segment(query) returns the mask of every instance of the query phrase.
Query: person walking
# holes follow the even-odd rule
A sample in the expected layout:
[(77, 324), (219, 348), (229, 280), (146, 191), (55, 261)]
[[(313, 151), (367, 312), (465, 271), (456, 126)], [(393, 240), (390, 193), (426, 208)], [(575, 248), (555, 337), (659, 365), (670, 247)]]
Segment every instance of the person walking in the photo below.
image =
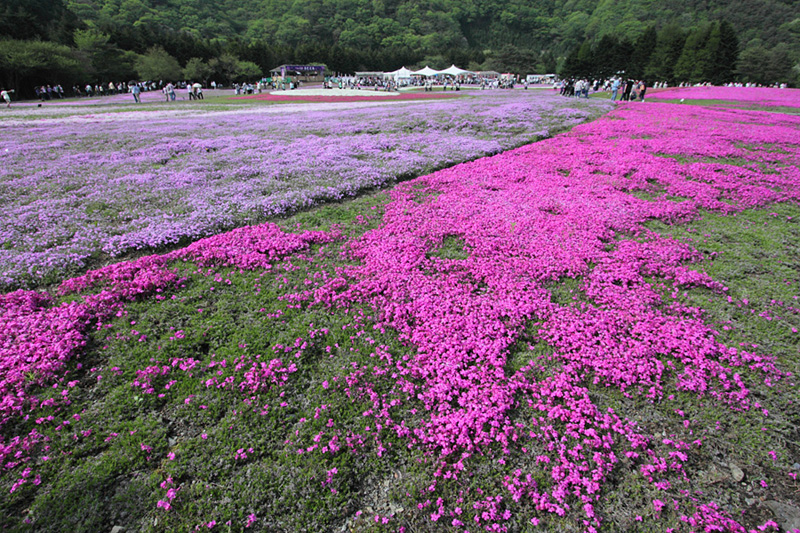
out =
[(10, 109), (11, 102), (11, 98), (10, 93), (13, 93), (14, 91), (13, 89), (9, 90), (2, 89), (1, 91), (0, 89), (0, 96), (6, 103), (6, 107)]
[(611, 88), (612, 92), (612, 96), (611, 100), (616, 101), (620, 87), (621, 83), (621, 81), (619, 78), (615, 78), (612, 82)]
[(134, 84), (130, 86), (130, 91), (133, 96), (136, 103), (141, 103), (140, 98), (140, 94), (141, 90), (138, 84)]
[(634, 81), (629, 79), (626, 82), (625, 89), (623, 95), (622, 100), (626, 101), (630, 101), (632, 90), (633, 92), (634, 85)]
[(640, 103), (641, 102), (643, 102), (645, 98), (645, 94), (647, 90), (647, 86), (645, 81), (643, 80), (639, 82), (638, 90)]

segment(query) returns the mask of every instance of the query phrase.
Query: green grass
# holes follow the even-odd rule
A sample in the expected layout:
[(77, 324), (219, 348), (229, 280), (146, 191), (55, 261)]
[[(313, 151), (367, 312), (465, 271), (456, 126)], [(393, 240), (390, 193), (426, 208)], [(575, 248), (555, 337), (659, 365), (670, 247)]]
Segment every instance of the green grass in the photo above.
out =
[[(81, 369), (72, 368), (80, 382), (66, 411), (47, 413), (72, 422), (58, 430), (52, 425), (16, 427), (18, 432), (37, 426), (50, 440), (49, 461), (41, 462), (44, 450), (37, 452), (42, 487), (27, 484), (3, 500), (0, 527), (10, 531), (62, 531), (67, 523), (71, 531), (96, 531), (118, 523), (146, 531), (187, 531), (213, 520), (238, 532), (252, 512), (260, 519), (256, 527), (279, 531), (324, 531), (347, 527), (354, 531), (443, 529), (431, 522), (424, 492), (437, 466), (429, 455), (405, 447), (405, 441), (387, 432), (335, 453), (296, 453), (309, 446), (332, 418), (341, 434), (362, 434), (372, 419), (362, 416), (372, 403), (353, 387), (351, 396), (329, 393), (323, 383), (339, 392), (356, 365), (366, 371), (361, 378), (391, 398), (390, 382), (369, 377), (381, 365), (372, 354), (380, 344), (396, 357), (410, 351), (394, 334), (371, 329), (370, 309), (362, 309), (366, 335), (353, 337), (354, 313), (297, 306), (277, 298), (288, 290), (303, 290), (306, 280), (344, 265), (336, 247), (329, 244), (265, 272), (198, 269), (190, 263), (175, 264), (188, 281), (163, 299), (138, 302), (92, 335)], [(655, 489), (633, 470), (619, 464), (601, 499), (606, 530), (651, 531), (656, 517), (651, 500), (677, 498), (683, 503), (680, 514), (666, 508), (658, 520), (659, 527), (680, 526), (679, 515), (693, 508), (680, 491), (703, 491), (704, 499), (724, 504), (735, 515), (746, 509), (750, 518), (768, 518), (755, 502), (760, 498), (791, 499), (793, 487), (786, 473), (799, 451), (800, 413), (792, 387), (786, 383), (770, 387), (759, 381), (757, 372), (742, 368), (742, 375), (769, 416), (758, 410), (738, 412), (688, 393), (675, 393), (655, 403), (586, 381), (592, 399), (601, 410), (611, 408), (655, 436), (654, 448), (666, 454), (671, 450), (660, 439), (702, 440), (704, 445), (687, 451), (686, 478), (674, 472), (666, 477), (673, 485), (666, 493)], [(724, 294), (694, 288), (679, 295), (682, 303), (701, 307), (729, 347), (746, 341), (777, 357), (783, 370), (800, 372), (798, 335), (791, 328), (800, 328), (797, 297), (800, 280), (800, 208), (780, 205), (726, 217), (710, 213), (682, 227), (649, 222), (650, 230), (692, 243), (709, 259), (697, 265), (729, 288)], [(380, 193), (299, 213), (282, 224), (291, 231), (340, 228), (352, 237), (378, 224), (386, 195)], [(472, 475), (465, 481), (441, 480), (435, 494), (451, 502), (480, 488), (502, 492), (498, 482), (518, 468), (532, 473), (543, 490), (550, 480), (528, 454), (510, 454), (504, 464), (477, 454), (465, 462)], [(205, 382), (242, 376), (233, 366), (207, 368), (210, 362), (244, 356), (280, 357), (299, 366), (284, 385), (265, 387), (253, 396)], [(533, 362), (542, 378), (562, 371), (550, 347), (537, 341), (534, 327), (509, 351), (508, 374)], [(548, 517), (524, 502), (515, 506), (514, 530), (535, 531), (528, 518), (540, 516), (550, 531), (574, 531), (577, 515)], [(172, 370), (149, 381), (155, 393), (131, 385), (140, 369), (161, 365), (175, 357), (198, 361), (193, 371)], [(580, 279), (563, 279), (549, 287), (555, 304), (585, 301)], [(466, 258), (462, 240), (450, 235), (431, 255), (454, 260)], [(167, 491), (159, 486), (170, 476), (181, 488), (169, 511), (155, 508)], [(389, 411), (412, 427), (421, 420), (412, 401)], [(538, 414), (521, 405), (511, 417), (523, 424)], [(731, 464), (746, 470), (746, 479), (738, 484), (731, 480)], [(282, 351), (299, 337), (311, 343), (305, 350)], [(375, 515), (396, 517), (386, 526), (374, 522)], [(475, 511), (465, 508), (462, 520), (468, 524)], [(338, 469), (330, 484), (322, 484), (331, 469)], [(375, 454), (378, 441), (386, 450), (381, 459)], [(247, 458), (235, 458), (238, 449), (245, 449)], [(60, 388), (43, 394), (57, 396)], [(318, 332), (311, 342), (310, 328)]]
[[(250, 513), (259, 517), (252, 530), (275, 531), (437, 531), (448, 530), (449, 516), (432, 523), (430, 499), (478, 498), (478, 489), (502, 494), (502, 480), (518, 469), (531, 474), (542, 491), (552, 484), (547, 468), (533, 460), (535, 453), (511, 452), (501, 464), (491, 449), (464, 460), (470, 476), (438, 480), (434, 498), (426, 492), (439, 465), (431, 453), (407, 447), (407, 439), (374, 427), (374, 419), (363, 414), (374, 407), (362, 384), (391, 399), (399, 394), (378, 374), (387, 368), (375, 355), (378, 345), (397, 359), (414, 351), (393, 332), (373, 328), (372, 309), (324, 309), (280, 298), (349, 265), (336, 244), (315, 247), (264, 272), (200, 268), (190, 263), (175, 263), (186, 282), (158, 298), (134, 303), (93, 333), (81, 359), (71, 363), (70, 378), (81, 382), (70, 392), (71, 405), (58, 411), (45, 408), (36, 414), (70, 424), (38, 424), (32, 418), (8, 429), (8, 434), (25, 434), (35, 428), (51, 441), (34, 448), (33, 457), (42, 485), (26, 484), (8, 495), (13, 476), (0, 478), (0, 529), (10, 531), (104, 531), (120, 523), (132, 531), (190, 531), (215, 519), (217, 531), (242, 531)], [(659, 491), (638, 473), (640, 463), (622, 455), (596, 506), (604, 522), (603, 531), (649, 531), (686, 527), (679, 517), (698, 508), (691, 498), (714, 502), (751, 528), (773, 517), (760, 502), (769, 499), (796, 501), (799, 487), (788, 475), (800, 455), (800, 408), (794, 380), (765, 384), (758, 371), (744, 367), (739, 371), (761, 407), (737, 412), (708, 398), (675, 391), (654, 402), (595, 383), (588, 374), (583, 383), (600, 412), (610, 408), (648, 434), (656, 453), (675, 451), (665, 439), (703, 443), (687, 450), (683, 468), (664, 475), (671, 487)], [(650, 221), (648, 229), (689, 243), (706, 258), (695, 266), (726, 286), (724, 293), (697, 288), (679, 291), (677, 302), (699, 308), (725, 345), (773, 355), (784, 372), (800, 373), (800, 207), (784, 204), (723, 216), (710, 212), (683, 226)], [(380, 224), (387, 195), (378, 191), (346, 202), (311, 208), (279, 222), (288, 231), (339, 229), (352, 239)], [(541, 379), (563, 372), (563, 364), (550, 345), (536, 340), (536, 326), (532, 323), (508, 352), (506, 375), (530, 365)], [(253, 395), (218, 384), (243, 378), (233, 360), (258, 356), (298, 365), (283, 385), (266, 384)], [(505, 504), (515, 512), (510, 531), (581, 531), (579, 505), (563, 517), (545, 514), (525, 501)], [(546, 286), (555, 305), (589, 302), (579, 278), (563, 278)], [(453, 261), (467, 259), (469, 251), (461, 237), (451, 234), (427, 255)], [(407, 399), (400, 405), (387, 407), (389, 415), (413, 428), (422, 423), (422, 405)], [(162, 368), (172, 358), (197, 361), (192, 369), (171, 368), (147, 380), (153, 392), (132, 385), (143, 368)], [(328, 443), (332, 434), (368, 437), (332, 452), (298, 450)], [(524, 425), (541, 414), (519, 401), (511, 420)], [(171, 486), (181, 486), (169, 512), (155, 506)], [(651, 503), (655, 499), (682, 504), (679, 513), (668, 507), (658, 514)], [(665, 279), (648, 280), (669, 301), (673, 300)], [(470, 528), (478, 511), (465, 506), (461, 519)], [(62, 387), (40, 391), (43, 398), (60, 396)], [(417, 201), (424, 201), (436, 192), (421, 186)], [(390, 524), (376, 523), (373, 517), (393, 515)], [(734, 467), (744, 470), (744, 480), (733, 480)], [(533, 526), (528, 519), (540, 517), (544, 526)], [(298, 338), (308, 343), (305, 349), (294, 347)], [(87, 208), (102, 211), (107, 207), (98, 203)], [(338, 470), (327, 484), (328, 471)], [(160, 486), (171, 476), (174, 485)]]

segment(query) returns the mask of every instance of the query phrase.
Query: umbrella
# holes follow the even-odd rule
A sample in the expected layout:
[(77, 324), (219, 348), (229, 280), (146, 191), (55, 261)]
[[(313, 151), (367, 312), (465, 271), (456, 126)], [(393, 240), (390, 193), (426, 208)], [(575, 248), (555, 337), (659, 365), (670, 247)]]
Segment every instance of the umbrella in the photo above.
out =
[(202, 84), (198, 83), (195, 83), (191, 86), (194, 88), (202, 88)]

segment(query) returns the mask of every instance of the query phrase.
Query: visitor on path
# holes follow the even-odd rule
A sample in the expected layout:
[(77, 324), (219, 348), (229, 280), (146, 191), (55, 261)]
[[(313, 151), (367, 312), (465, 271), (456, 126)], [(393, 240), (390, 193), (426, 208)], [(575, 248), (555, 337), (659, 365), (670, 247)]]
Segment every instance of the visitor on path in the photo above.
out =
[(644, 80), (643, 80), (639, 82), (638, 88), (639, 98), (640, 102), (643, 102), (645, 98), (645, 94), (647, 89), (647, 86)]
[(622, 98), (622, 100), (626, 101), (630, 101), (632, 90), (633, 92), (634, 85), (634, 81), (629, 79), (625, 81), (625, 89)]
[(10, 93), (14, 93), (14, 90), (7, 90), (3, 89), (0, 91), (0, 95), (2, 98), (6, 103), (6, 107), (10, 109), (11, 99)]
[(137, 103), (141, 103), (140, 98), (140, 94), (141, 90), (138, 84), (134, 84), (130, 86), (130, 91), (134, 98), (136, 104)]
[(620, 87), (621, 83), (621, 81), (619, 78), (615, 78), (612, 83), (611, 88), (612, 92), (612, 96), (611, 100), (616, 101)]

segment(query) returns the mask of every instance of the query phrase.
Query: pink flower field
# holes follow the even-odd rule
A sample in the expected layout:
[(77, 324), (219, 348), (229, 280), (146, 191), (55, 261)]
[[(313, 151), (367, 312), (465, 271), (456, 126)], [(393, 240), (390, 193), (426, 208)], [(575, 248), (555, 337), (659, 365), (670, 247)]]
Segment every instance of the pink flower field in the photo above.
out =
[(757, 87), (727, 87), (701, 86), (699, 87), (678, 87), (655, 91), (648, 95), (648, 99), (657, 99), (719, 100), (770, 107), (783, 106), (787, 107), (800, 108), (800, 89), (780, 89)]
[[(767, 208), (765, 236), (796, 232), (800, 188), (800, 116), (663, 103), (631, 103), (552, 138), (405, 181), (357, 205), (348, 221), (330, 221), (345, 205), (203, 238), (182, 249), (110, 265), (64, 281), (50, 291), (18, 291), (0, 296), (0, 449), (7, 529), (46, 530), (56, 523), (163, 530), (500, 531), (780, 531), (788, 523), (769, 510), (797, 488), (797, 372), (800, 353), (798, 271), (782, 280), (782, 298), (757, 311), (742, 283), (714, 278), (714, 265), (735, 247), (707, 253), (711, 233), (684, 238), (669, 233), (707, 220), (737, 221)], [(734, 314), (740, 311), (762, 324), (778, 345), (749, 338)], [(108, 499), (106, 507), (86, 511), (88, 495), (114, 489), (139, 503)], [(79, 502), (80, 512), (51, 510), (55, 498)], [(703, 303), (730, 305), (731, 314), (718, 319)], [(758, 102), (782, 102), (784, 91), (772, 90)], [(752, 426), (755, 442), (733, 441)], [(737, 457), (744, 450), (764, 450), (763, 457)]]

